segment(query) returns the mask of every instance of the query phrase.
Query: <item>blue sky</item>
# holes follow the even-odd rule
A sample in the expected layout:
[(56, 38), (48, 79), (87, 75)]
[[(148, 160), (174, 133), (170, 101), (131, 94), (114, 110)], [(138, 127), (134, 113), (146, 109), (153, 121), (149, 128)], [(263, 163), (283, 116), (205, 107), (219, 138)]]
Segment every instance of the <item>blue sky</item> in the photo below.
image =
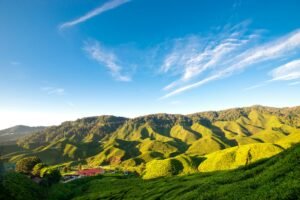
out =
[(179, 113), (183, 114), (209, 110), (214, 110), (259, 104), (279, 107), (300, 105), (300, 15), (299, 10), (300, 4), (298, 0), (256, 1), (226, 0), (222, 1), (212, 0), (82, 0), (63, 1), (57, 0), (46, 1), (34, 0), (25, 1), (16, 0), (2, 0), (0, 4), (0, 129), (18, 124), (37, 125), (51, 125), (81, 117), (108, 114), (131, 117), (153, 113)]

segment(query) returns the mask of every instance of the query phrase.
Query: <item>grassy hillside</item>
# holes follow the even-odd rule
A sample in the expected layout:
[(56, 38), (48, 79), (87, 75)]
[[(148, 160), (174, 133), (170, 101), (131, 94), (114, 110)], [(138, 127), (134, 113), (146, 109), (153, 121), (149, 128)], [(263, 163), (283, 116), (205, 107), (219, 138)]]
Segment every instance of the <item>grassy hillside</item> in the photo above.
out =
[[(132, 119), (110, 116), (90, 117), (62, 123), (58, 126), (53, 126), (18, 140), (18, 145), (3, 148), (3, 157), (6, 161), (15, 162), (23, 157), (35, 155), (39, 157), (46, 163), (50, 165), (58, 164), (76, 166), (80, 163), (84, 166), (88, 167), (108, 165), (126, 170), (135, 171), (146, 179), (169, 175), (181, 175), (198, 172), (231, 169), (250, 164), (258, 159), (270, 157), (289, 147), (294, 143), (300, 142), (300, 107), (278, 109), (259, 106), (232, 109), (216, 112), (204, 112), (187, 115), (155, 114)], [(154, 171), (161, 167), (164, 171)]]
[[(235, 170), (209, 173), (203, 173), (186, 176), (176, 177), (161, 178), (150, 180), (143, 180), (139, 178), (119, 176), (104, 177), (102, 176), (87, 178), (64, 184), (60, 184), (53, 187), (49, 194), (49, 199), (57, 200), (70, 199), (91, 199), (165, 199), (253, 199), (300, 199), (300, 145), (297, 145), (267, 160), (263, 160)], [(166, 170), (162, 168), (162, 172)]]

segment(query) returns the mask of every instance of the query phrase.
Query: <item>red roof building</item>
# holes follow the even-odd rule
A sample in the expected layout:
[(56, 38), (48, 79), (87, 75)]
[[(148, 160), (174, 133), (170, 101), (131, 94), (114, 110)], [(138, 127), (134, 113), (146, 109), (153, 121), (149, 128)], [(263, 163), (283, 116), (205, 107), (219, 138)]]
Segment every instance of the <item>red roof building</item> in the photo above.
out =
[(79, 170), (77, 173), (78, 175), (83, 176), (94, 176), (100, 174), (104, 174), (105, 172), (105, 170), (101, 168), (96, 168), (92, 169), (87, 169)]

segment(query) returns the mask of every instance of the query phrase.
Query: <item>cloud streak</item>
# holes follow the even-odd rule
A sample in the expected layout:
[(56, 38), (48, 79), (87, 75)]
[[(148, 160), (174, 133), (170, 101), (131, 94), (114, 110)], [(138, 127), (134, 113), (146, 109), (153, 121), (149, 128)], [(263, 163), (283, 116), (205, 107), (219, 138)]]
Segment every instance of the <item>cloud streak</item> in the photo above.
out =
[(223, 67), (227, 64), (229, 58), (236, 53), (237, 50), (241, 49), (248, 43), (256, 38), (256, 34), (243, 35), (244, 32), (246, 32), (245, 25), (249, 22), (245, 22), (230, 28), (222, 29), (220, 33), (213, 36), (206, 37), (196, 36), (191, 36), (175, 40), (173, 49), (171, 51), (165, 58), (161, 67), (161, 71), (164, 73), (171, 73), (180, 74), (180, 78), (165, 87), (164, 90), (169, 90), (179, 85), (185, 84), (191, 80), (208, 71)]
[(41, 90), (44, 91), (49, 95), (56, 95), (61, 96), (65, 95), (65, 89), (63, 88), (45, 87), (42, 87)]
[(71, 21), (65, 22), (59, 26), (59, 28), (60, 30), (71, 27), (84, 22), (90, 19), (107, 11), (118, 7), (126, 3), (130, 2), (130, 0), (112, 0), (107, 2), (102, 5), (80, 17)]
[(99, 42), (94, 41), (92, 42), (86, 42), (83, 49), (85, 50), (92, 59), (96, 61), (100, 64), (105, 66), (110, 72), (113, 77), (114, 78), (119, 81), (123, 81), (126, 82), (131, 81), (131, 77), (128, 75), (123, 74), (122, 69), (123, 71), (123, 69), (119, 63), (121, 62), (115, 53), (103, 47)]
[[(194, 88), (199, 87), (212, 81), (227, 77), (232, 75), (256, 64), (293, 55), (300, 49), (300, 31), (298, 30), (273, 41), (257, 46), (251, 46), (252, 44), (253, 38), (257, 38), (256, 34), (244, 35), (244, 33), (240, 31), (234, 31), (230, 34), (225, 39), (219, 40), (220, 42), (214, 45), (212, 42), (208, 42), (207, 46), (201, 49), (194, 49), (190, 48), (186, 53), (177, 54), (181, 57), (172, 58), (171, 60), (177, 60), (168, 65), (162, 64), (165, 73), (172, 69), (171, 65), (177, 62), (184, 69), (181, 73), (181, 78), (178, 80), (165, 87), (165, 89), (171, 89), (178, 85), (182, 85), (160, 98), (164, 99)], [(289, 64), (290, 75), (285, 74), (286, 78), (298, 77), (299, 74), (294, 71), (295, 67), (294, 65), (299, 63), (292, 63), (293, 67)], [(198, 77), (207, 70), (207, 72), (202, 79), (193, 83), (186, 82)], [(287, 66), (280, 68), (283, 70), (277, 70), (277, 79), (279, 71), (284, 71), (287, 67)], [(172, 52), (172, 55), (177, 55), (176, 52)], [(169, 59), (168, 56), (165, 61)], [(165, 66), (167, 66), (167, 71)]]
[(276, 68), (270, 72), (270, 74), (272, 77), (272, 81), (288, 81), (293, 80), (300, 79), (300, 59), (296, 60), (294, 60)]

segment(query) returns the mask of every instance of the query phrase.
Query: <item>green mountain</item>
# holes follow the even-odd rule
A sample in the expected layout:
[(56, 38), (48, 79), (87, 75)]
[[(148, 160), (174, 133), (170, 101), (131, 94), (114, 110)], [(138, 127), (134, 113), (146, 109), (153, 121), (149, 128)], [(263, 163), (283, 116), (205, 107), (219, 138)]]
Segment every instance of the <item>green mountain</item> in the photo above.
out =
[(87, 166), (106, 166), (117, 167), (136, 172), (142, 175), (145, 180), (162, 176), (180, 175), (203, 172), (232, 169), (251, 164), (255, 161), (273, 156), (288, 148), (295, 143), (300, 142), (300, 107), (286, 108), (274, 108), (258, 106), (232, 109), (216, 112), (202, 112), (189, 115), (154, 114), (131, 119), (120, 117), (110, 116), (90, 117), (62, 123), (58, 126), (49, 127), (18, 140), (17, 145), (6, 151), (3, 158), (11, 162), (15, 162), (21, 158), (33, 155), (40, 157), (46, 163), (52, 165), (66, 165), (75, 166), (80, 163)]
[(18, 126), (11, 127), (6, 129), (0, 130), (0, 143), (9, 143), (13, 142), (22, 137), (29, 134), (40, 131), (44, 130), (47, 127), (38, 126), (40, 127), (33, 127), (21, 125), (16, 125)]

